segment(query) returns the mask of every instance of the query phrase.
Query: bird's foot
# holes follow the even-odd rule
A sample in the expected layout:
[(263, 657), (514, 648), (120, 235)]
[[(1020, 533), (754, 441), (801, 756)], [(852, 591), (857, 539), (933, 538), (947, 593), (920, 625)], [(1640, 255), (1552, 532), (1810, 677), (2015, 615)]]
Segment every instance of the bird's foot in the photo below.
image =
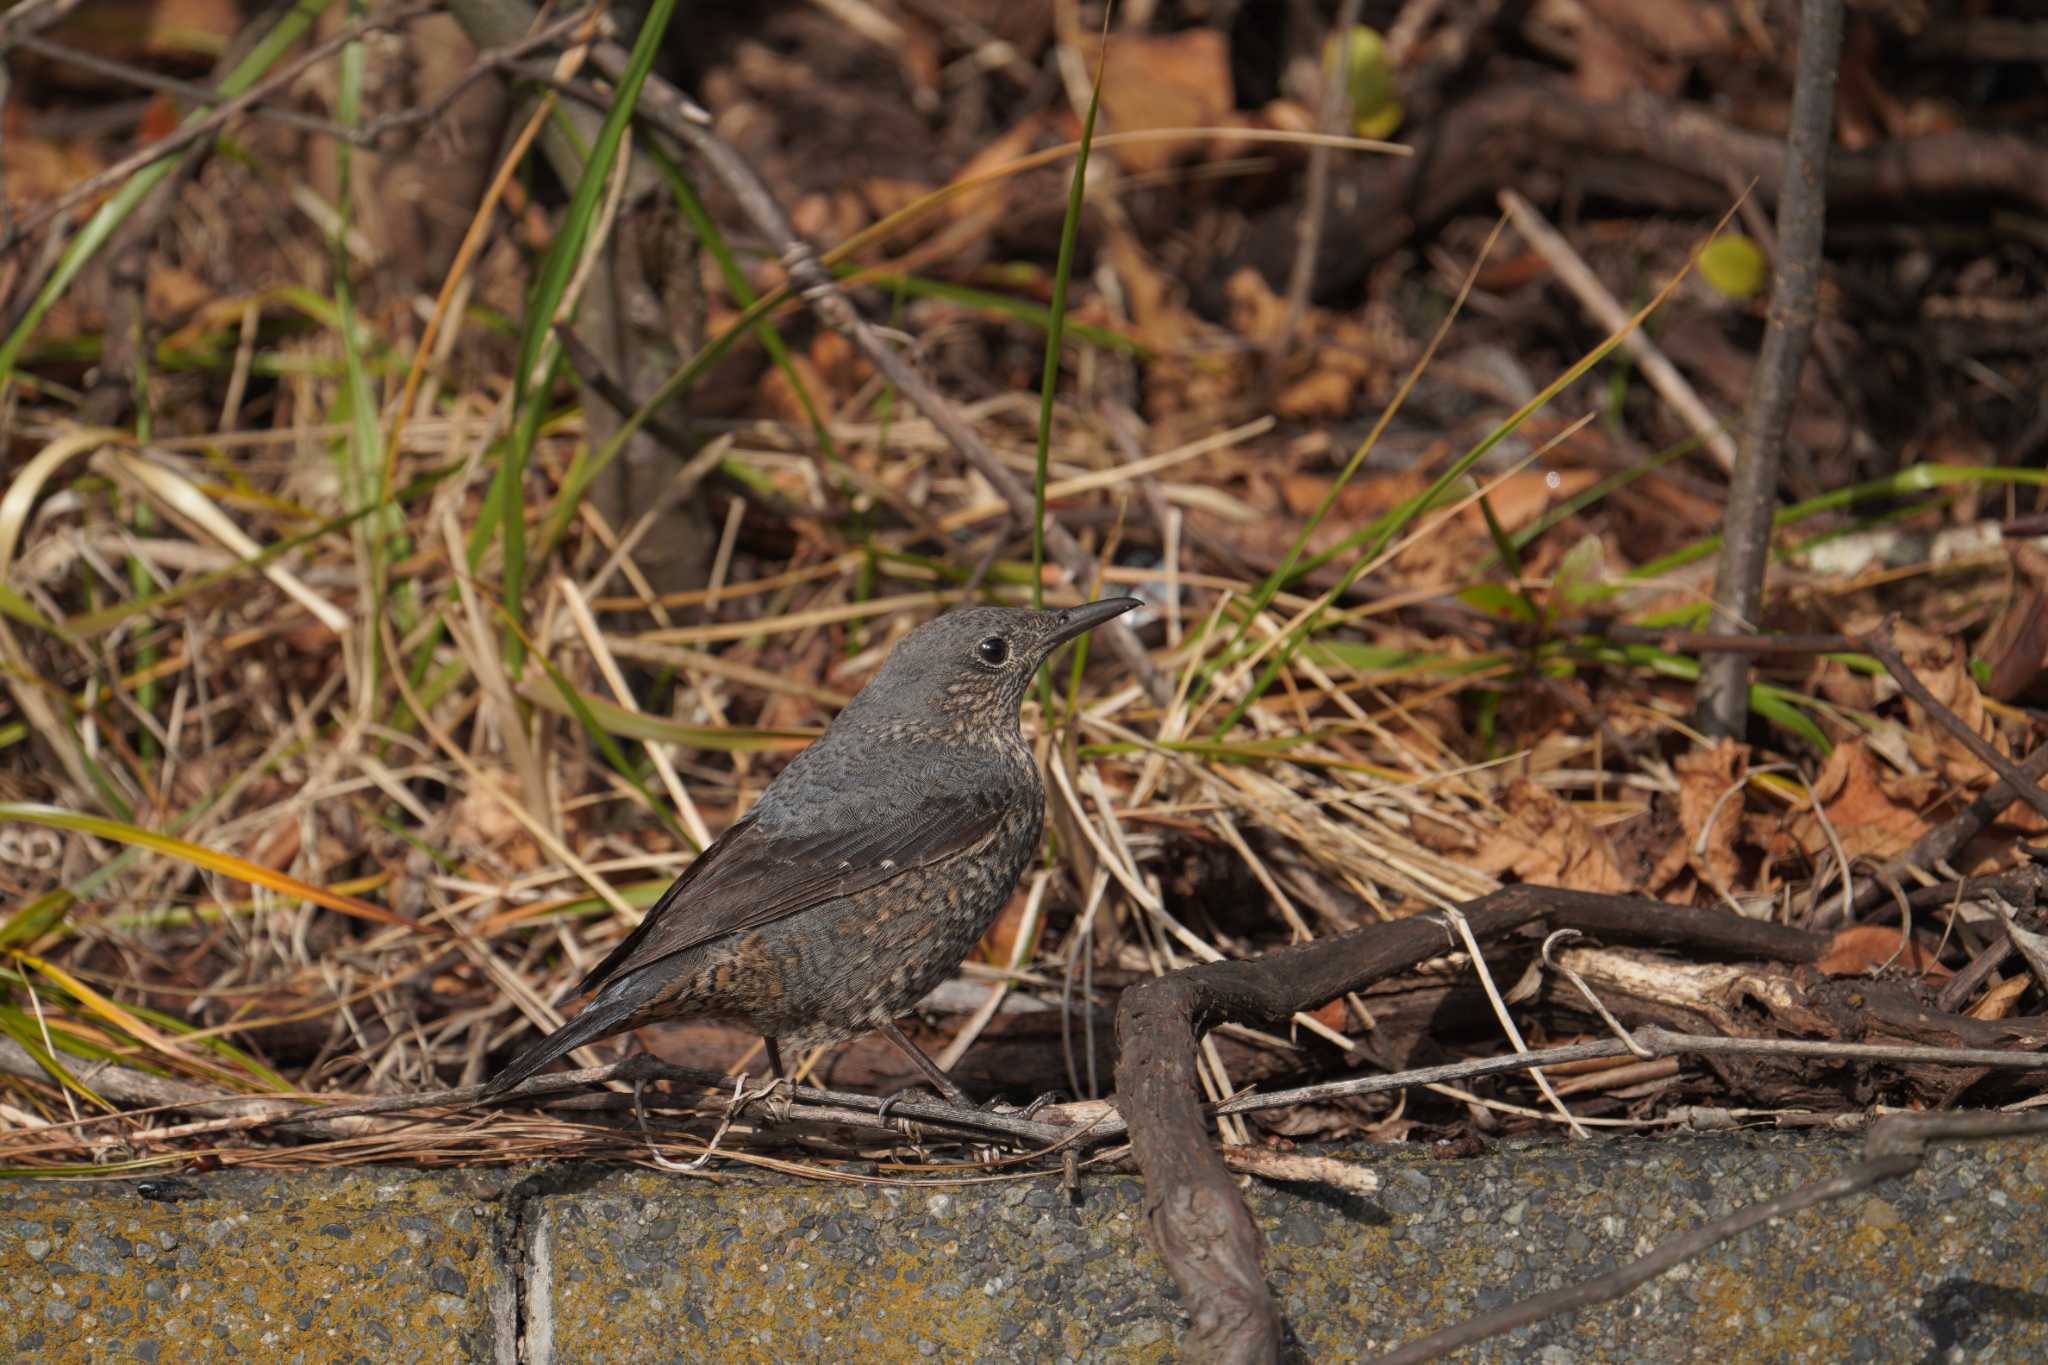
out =
[(906, 1098), (919, 1097), (944, 1099), (968, 1108), (974, 1107), (965, 1101), (964, 1094), (957, 1100), (939, 1093), (937, 1088), (926, 1082), (917, 1082), (893, 1091), (883, 1099), (876, 1113), (877, 1121), (888, 1122), (891, 1108)]
[(648, 1132), (642, 1099), (643, 1081), (635, 1080), (633, 1092), (633, 1106), (643, 1137), (647, 1139), (651, 1161), (660, 1169), (691, 1173), (702, 1170), (717, 1153), (721, 1143), (742, 1111), (750, 1105), (765, 1099), (772, 1099), (779, 1087), (787, 1087), (779, 1107), (772, 1103), (768, 1111), (772, 1121), (787, 1121), (795, 1085), (778, 1075), (758, 1090), (749, 1090), (746, 1077), (737, 1077), (733, 1096), (724, 1104), (718, 1125), (705, 1149), (691, 1160), (678, 1162), (663, 1155)]
[(1042, 1093), (1019, 1110), (1008, 1111), (1015, 1117), (1027, 1120), (1031, 1119), (1047, 1106), (1062, 1102), (1071, 1098), (1065, 1090), (1055, 1089)]
[(789, 1122), (793, 1111), (796, 1083), (788, 1077), (775, 1074), (758, 1090), (748, 1090), (742, 1080), (728, 1108), (729, 1117), (748, 1105), (766, 1100), (765, 1111), (773, 1123), (782, 1124)]
[(905, 1099), (921, 1094), (942, 1099), (958, 1108), (1028, 1120), (1049, 1105), (1064, 1101), (1069, 1097), (1065, 1091), (1057, 1089), (1043, 1093), (1020, 1108), (997, 1096), (976, 1104), (955, 1088), (952, 1094), (942, 1094), (930, 1083), (920, 1082), (899, 1089), (889, 1094), (883, 1101), (877, 1112), (878, 1119), (887, 1120), (890, 1109)]

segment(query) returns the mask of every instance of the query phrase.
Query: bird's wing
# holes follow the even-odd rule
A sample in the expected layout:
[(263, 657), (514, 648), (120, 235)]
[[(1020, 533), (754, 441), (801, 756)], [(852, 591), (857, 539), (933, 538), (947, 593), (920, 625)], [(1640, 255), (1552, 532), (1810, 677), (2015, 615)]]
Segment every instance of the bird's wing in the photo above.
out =
[(770, 829), (748, 816), (722, 834), (670, 886), (639, 926), (581, 982), (579, 994), (730, 933), (756, 928), (834, 898), (867, 890), (907, 871), (972, 847), (994, 832), (1012, 796), (1007, 791), (929, 789), (891, 810), (844, 807), (846, 818), (800, 833)]

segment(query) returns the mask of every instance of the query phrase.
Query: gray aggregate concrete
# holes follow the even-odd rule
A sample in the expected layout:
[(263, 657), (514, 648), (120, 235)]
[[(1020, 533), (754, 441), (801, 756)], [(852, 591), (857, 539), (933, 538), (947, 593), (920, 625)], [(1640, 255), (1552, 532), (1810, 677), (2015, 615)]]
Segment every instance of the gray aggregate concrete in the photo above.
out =
[[(0, 1181), (0, 1361), (527, 1361), (532, 1362), (822, 1360), (1152, 1361), (1173, 1359), (1187, 1316), (1141, 1232), (1138, 1182), (1123, 1176), (1084, 1177), (1078, 1205), (1046, 1179), (912, 1189), (554, 1166), (505, 1172), (352, 1171), (194, 1176), (174, 1203), (142, 1199), (133, 1182)], [(1851, 1164), (1858, 1148), (1850, 1139), (1769, 1135), (1502, 1147), (1470, 1161), (1439, 1161), (1404, 1147), (1354, 1149), (1382, 1178), (1377, 1195), (1255, 1184), (1251, 1191), (1299, 1360), (1349, 1361), (1488, 1307), (1598, 1273), (1697, 1223)], [(1936, 1153), (1915, 1177), (1751, 1231), (1619, 1302), (1523, 1330), (1465, 1357), (1493, 1361), (2004, 1361), (2048, 1359), (2048, 1146), (2004, 1143)]]

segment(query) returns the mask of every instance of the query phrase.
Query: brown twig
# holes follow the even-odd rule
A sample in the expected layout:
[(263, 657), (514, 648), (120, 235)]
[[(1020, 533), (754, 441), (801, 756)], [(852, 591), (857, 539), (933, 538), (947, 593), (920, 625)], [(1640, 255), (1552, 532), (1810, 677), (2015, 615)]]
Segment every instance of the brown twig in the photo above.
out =
[[(1249, 1113), (1517, 1072), (1543, 1066), (1631, 1055), (1655, 1058), (1716, 1055), (1800, 1057), (1893, 1066), (1930, 1065), (1991, 1068), (2008, 1071), (2048, 1071), (2048, 1056), (2000, 1049), (1849, 1043), (1787, 1039), (1757, 1039), (1684, 1033), (1652, 1025), (1631, 1030), (1637, 1049), (1620, 1040), (1601, 1040), (1378, 1075), (1359, 1076), (1278, 1091), (1248, 1093), (1212, 1107), (1215, 1114)], [(1107, 1141), (1126, 1130), (1115, 1120), (1106, 1120), (1095, 1136)]]
[(1602, 327), (1622, 334), (1622, 345), (1635, 358), (1646, 380), (1708, 449), (1725, 471), (1736, 464), (1736, 446), (1720, 420), (1711, 412), (1696, 391), (1643, 329), (1631, 325), (1631, 310), (1622, 306), (1575, 250), (1530, 202), (1512, 189), (1502, 189), (1497, 200), (1528, 244), (1542, 256), (1558, 279)]
[[(469, 1109), (486, 1098), (481, 1084), (328, 1104), (268, 1095), (250, 1095), (158, 1077), (114, 1064), (86, 1074), (87, 1083), (109, 1099), (206, 1115), (214, 1121), (188, 1126), (175, 1133), (177, 1139), (271, 1128), (309, 1130), (329, 1137), (357, 1131), (346, 1122), (372, 1116)], [(602, 1066), (542, 1074), (490, 1099), (498, 1104), (577, 1092), (614, 1082), (680, 1081), (723, 1095), (731, 1093), (735, 1078), (714, 1071), (670, 1065), (644, 1054)], [(889, 1104), (889, 1114), (984, 1140), (991, 1136), (1040, 1145), (1074, 1142), (1082, 1126), (1047, 1123), (1010, 1114), (952, 1105), (942, 1100), (905, 1097)], [(877, 1115), (888, 1098), (800, 1085), (776, 1090), (795, 1102), (789, 1113), (794, 1119), (843, 1123), (852, 1118), (881, 1123)], [(43, 1079), (48, 1073), (15, 1041), (0, 1036), (0, 1073)], [(96, 1121), (112, 1121), (125, 1117), (116, 1113)], [(51, 1125), (51, 1130), (80, 1125)]]
[[(2010, 1050), (1730, 1037), (1675, 1032), (1653, 1025), (1636, 1028), (1626, 1041), (1606, 1039), (1243, 1095), (1202, 1109), (1206, 1116), (1244, 1114), (1615, 1057), (1784, 1056), (1901, 1066), (1935, 1065), (2006, 1070), (2048, 1070), (2048, 1057)], [(206, 1115), (204, 1122), (123, 1135), (126, 1142), (143, 1145), (184, 1144), (201, 1137), (284, 1129), (332, 1139), (361, 1135), (365, 1118), (405, 1114), (429, 1116), (466, 1110), (483, 1098), (480, 1085), (330, 1103), (233, 1092), (105, 1064), (84, 1078), (107, 1098), (143, 1106), (37, 1130), (49, 1134), (132, 1120), (163, 1109)], [(926, 1134), (1024, 1145), (1096, 1148), (1125, 1138), (1129, 1127), (1114, 1109), (1099, 1102), (1048, 1107), (1034, 1117), (953, 1106), (942, 1100), (906, 1097), (889, 1104), (891, 1114), (916, 1122)], [(606, 1065), (533, 1077), (494, 1101), (541, 1100), (562, 1096), (597, 1099), (588, 1089), (610, 1083), (683, 1082), (720, 1096), (732, 1090), (736, 1078), (703, 1069), (671, 1065), (643, 1054)], [(877, 1123), (885, 1097), (813, 1087), (776, 1091), (790, 1103), (775, 1110), (782, 1120), (815, 1123)], [(20, 1045), (0, 1038), (0, 1073), (39, 1079), (46, 1073)]]
[[(171, 133), (81, 181), (16, 222), (0, 241), (0, 250), (9, 249), (44, 224), (157, 161), (213, 135), (239, 114), (258, 114), (369, 148), (394, 131), (439, 119), (475, 81), (511, 65), (532, 50), (553, 44), (591, 20), (591, 10), (583, 8), (501, 48), (481, 52), (462, 76), (427, 105), (394, 111), (355, 129), (288, 110), (259, 108), (266, 100), (289, 91), (305, 71), (347, 45), (371, 34), (395, 30), (440, 8), (437, 3), (425, 3), (351, 24), (303, 53), (240, 95), (229, 97), (208, 88), (176, 82), (185, 97), (215, 106), (210, 114), (182, 125)], [(49, 50), (56, 59), (90, 65), (89, 56), (26, 36), (0, 41), (0, 45)], [(142, 72), (123, 77), (138, 80)]]
[[(1827, 196), (1826, 179), (1842, 28), (1842, 0), (1802, 0), (1797, 72), (1778, 208), (1779, 262), (1762, 349), (1754, 371), (1740, 450), (1731, 478), (1714, 594), (1713, 627), (1728, 632), (1751, 626), (1759, 620), (1783, 446), (1815, 322)], [(1738, 652), (1715, 655), (1702, 667), (1697, 695), (1700, 728), (1710, 736), (1740, 736), (1748, 719), (1749, 657)]]
[[(164, 93), (196, 105), (214, 106), (229, 99), (214, 87), (165, 75), (148, 69), (57, 43), (33, 34), (23, 34), (6, 41), (4, 45), (142, 89)], [(364, 144), (358, 129), (289, 108), (258, 108), (249, 111), (284, 125)]]
[(1752, 1204), (1673, 1239), (1625, 1266), (1570, 1287), (1537, 1295), (1410, 1343), (1375, 1359), (1375, 1365), (1418, 1365), (1487, 1339), (1565, 1313), (1614, 1300), (1720, 1243), (1764, 1222), (1859, 1192), (1917, 1170), (1930, 1146), (1945, 1143), (2048, 1135), (2048, 1114), (1891, 1115), (1876, 1122), (1866, 1138), (1863, 1160), (1845, 1172)]
[(2028, 779), (2026, 772), (1979, 735), (1950, 708), (1938, 700), (1906, 664), (1892, 640), (1894, 621), (1888, 617), (1876, 630), (1859, 639), (1859, 648), (1882, 663), (1903, 691), (1998, 776), (2001, 785), (2009, 788), (2041, 814), (2048, 817), (2048, 792)]
[(2040, 781), (2048, 775), (2048, 745), (2043, 745), (2030, 754), (2014, 771), (2027, 781), (2018, 787), (2002, 777), (1954, 818), (1919, 837), (1911, 847), (1884, 864), (1856, 897), (1853, 906), (1861, 911), (1879, 903), (1887, 895), (1886, 880), (1898, 880), (1908, 869), (1929, 867), (1949, 860), (2015, 801), (2025, 799), (2026, 790), (2038, 790)]
[[(1333, 148), (1324, 140), (1311, 147), (1307, 179), (1297, 232), (1296, 251), (1286, 287), (1284, 321), (1273, 342), (1276, 355), (1292, 345), (1309, 299), (1330, 193), (1330, 170)], [(1324, 84), (1318, 109), (1317, 130), (1326, 135), (1337, 133), (1347, 101), (1351, 53), (1350, 35), (1361, 19), (1363, 0), (1342, 0), (1330, 38), (1333, 60), (1322, 69)]]
[[(228, 1122), (261, 1125), (285, 1123), (324, 1138), (343, 1138), (361, 1133), (361, 1125), (348, 1122), (349, 1115), (334, 1111), (308, 1112), (305, 1107), (271, 1095), (251, 1096), (143, 1072), (132, 1068), (109, 1063), (96, 1066), (81, 1063), (78, 1079), (106, 1099), (140, 1106), (173, 1108), (202, 1115), (234, 1115)], [(0, 1074), (47, 1080), (49, 1073), (14, 1039), (0, 1035)]]
[(1561, 621), (1553, 629), (1557, 635), (1587, 634), (1604, 636), (1618, 642), (1650, 644), (1673, 653), (1740, 653), (1753, 656), (1800, 657), (1817, 654), (1853, 652), (1858, 648), (1856, 637), (1827, 633), (1801, 634), (1685, 632), (1588, 618), (1576, 621)]
[(61, 21), (82, 4), (85, 0), (45, 0), (45, 3), (24, 3), (14, 7), (0, 19), (0, 54), (19, 43), (22, 36), (33, 34), (53, 26)]

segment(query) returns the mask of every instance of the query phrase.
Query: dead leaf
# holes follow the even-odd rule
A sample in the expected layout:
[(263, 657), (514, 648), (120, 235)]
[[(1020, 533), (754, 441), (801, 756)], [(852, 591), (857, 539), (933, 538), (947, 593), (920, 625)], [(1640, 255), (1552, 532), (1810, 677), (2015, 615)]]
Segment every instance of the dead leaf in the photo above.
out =
[(1653, 79), (1655, 65), (1607, 25), (1588, 17), (1577, 33), (1574, 45), (1577, 60), (1574, 74), (1576, 91), (1584, 98), (1595, 101), (1611, 100), (1646, 86), (1660, 94), (1671, 94), (1668, 81)]
[(2030, 984), (2030, 978), (2021, 972), (2010, 978), (1998, 981), (1966, 1012), (1969, 1017), (1981, 1020), (1997, 1020), (2009, 1017)]
[[(235, 0), (99, 0), (55, 26), (47, 35), (52, 41), (99, 56), (130, 63), (167, 61), (197, 66), (218, 56), (225, 43), (239, 32), (244, 21)], [(72, 83), (103, 82), (109, 78), (84, 73), (70, 64), (58, 64)]]
[(1607, 99), (1642, 90), (1674, 95), (1699, 59), (1727, 51), (1734, 33), (1722, 6), (1707, 0), (1540, 0), (1530, 22), (1554, 31), (1570, 46), (1576, 58), (1575, 85), (1588, 99)]
[(765, 372), (757, 385), (757, 393), (778, 419), (800, 429), (807, 428), (810, 419), (792, 381), (791, 372), (821, 411), (830, 412), (836, 405), (834, 397), (809, 355), (790, 355), (788, 371), (778, 366)]
[[(1933, 697), (1980, 737), (1996, 742), (1996, 732), (1984, 703), (1983, 695), (1968, 668), (1966, 652), (1958, 641), (1900, 622), (1894, 628), (1894, 642), (1902, 659)], [(1917, 702), (1907, 701), (1907, 736), (1915, 758), (1958, 785), (1975, 786), (1991, 781), (1990, 769)]]
[[(1406, 495), (1398, 490), (1413, 485), (1412, 479), (1397, 483), (1368, 477), (1363, 479), (1354, 478), (1339, 491), (1332, 511), (1347, 518), (1375, 515), (1389, 508)], [(1295, 516), (1305, 517), (1313, 512), (1328, 494), (1334, 480), (1327, 475), (1296, 473), (1283, 476), (1278, 483), (1286, 509)]]
[(1410, 835), (1417, 843), (1434, 852), (1462, 856), (1469, 854), (1478, 846), (1469, 827), (1425, 810), (1417, 810), (1410, 813)]
[(1244, 266), (1232, 274), (1225, 284), (1225, 297), (1229, 307), (1229, 322), (1232, 329), (1248, 343), (1265, 344), (1277, 339), (1285, 328), (1287, 311), (1285, 301), (1273, 290), (1258, 270)]
[[(1741, 864), (1735, 847), (1742, 828), (1742, 796), (1723, 797), (1743, 779), (1749, 757), (1747, 746), (1725, 737), (1711, 748), (1688, 752), (1673, 763), (1680, 785), (1678, 801), (1683, 866), (1689, 866), (1710, 886), (1729, 891), (1737, 884)], [(1669, 854), (1657, 869), (1662, 873)]]
[(1028, 899), (1027, 889), (1021, 885), (1013, 893), (980, 943), (980, 954), (983, 960), (994, 964), (1007, 966), (1014, 955), (1017, 937), (1023, 926), (1025, 909)]
[(1148, 344), (1166, 350), (1187, 346), (1196, 321), (1181, 303), (1172, 279), (1151, 260), (1132, 232), (1116, 228), (1108, 236), (1109, 257), (1125, 292), (1126, 305), (1138, 336)]
[(1221, 329), (1190, 311), (1180, 285), (1153, 262), (1133, 232), (1113, 222), (1107, 235), (1108, 257), (1122, 285), (1133, 334), (1158, 352), (1144, 369), (1146, 415), (1159, 422), (1181, 412), (1212, 413), (1238, 396), (1246, 386), (1247, 353), (1244, 348), (1206, 345), (1222, 336)]
[[(1046, 116), (1040, 112), (1027, 116), (979, 149), (961, 167), (950, 183), (954, 185), (967, 184), (1021, 158), (1029, 152), (1046, 124)], [(946, 202), (946, 215), (955, 222), (991, 222), (1007, 210), (1015, 177), (1004, 176), (986, 185), (963, 191)]]
[(1724, 6), (1711, 0), (1578, 0), (1611, 28), (1661, 57), (1696, 59), (1721, 53), (1729, 48), (1733, 30)]
[[(1119, 34), (1101, 64), (1101, 104), (1109, 129), (1118, 132), (1216, 126), (1236, 106), (1227, 37), (1215, 29), (1191, 29), (1175, 34)], [(1191, 142), (1150, 141), (1121, 144), (1105, 151), (1132, 174), (1161, 170), (1200, 146)], [(1078, 44), (1092, 73), (1097, 65), (1101, 42), (1089, 37)]]
[[(1516, 472), (1490, 485), (1487, 500), (1496, 518), (1504, 529), (1514, 531), (1532, 523), (1557, 503), (1573, 496), (1591, 486), (1601, 476), (1591, 469), (1551, 469), (1535, 468)], [(1479, 531), (1484, 529), (1483, 514), (1475, 507), (1464, 515)]]
[(46, 202), (101, 169), (101, 163), (80, 146), (27, 135), (9, 138), (6, 176), (4, 185), (5, 201), (11, 212), (22, 212)]
[(1992, 626), (1978, 650), (1991, 666), (1986, 690), (1998, 700), (2011, 701), (2026, 695), (2048, 670), (2048, 597), (2038, 585), (2022, 585)]
[(1595, 892), (1627, 892), (1635, 889), (1622, 874), (1613, 851), (1605, 837), (1571, 805), (1535, 783), (1521, 779), (1508, 787), (1500, 802), (1506, 819), (1482, 844), (1474, 860), (1479, 869), (1497, 877), (1510, 874), (1519, 880)]
[(1950, 970), (1936, 961), (1915, 941), (1908, 941), (1904, 951), (1900, 952), (1900, 934), (1896, 928), (1877, 925), (1854, 925), (1838, 931), (1831, 940), (1828, 950), (1815, 964), (1818, 970), (1829, 976), (1861, 975), (1887, 964), (1933, 979), (1941, 979), (1952, 975)]
[(2026, 962), (2038, 982), (2048, 985), (2048, 936), (2021, 926), (2012, 911), (2000, 900), (1994, 897), (1992, 903), (2004, 924), (2012, 944)]
[[(869, 372), (867, 363), (858, 353), (851, 342), (838, 332), (826, 330), (816, 335), (809, 348), (809, 358), (826, 385), (828, 394), (841, 394), (851, 392), (867, 379)], [(826, 395), (814, 394), (818, 398)]]
[(1281, 416), (1300, 419), (1335, 419), (1348, 415), (1352, 408), (1357, 385), (1356, 379), (1329, 369), (1318, 369), (1289, 385), (1275, 397), (1273, 408)]
[(181, 320), (214, 297), (214, 291), (202, 280), (188, 269), (174, 263), (161, 262), (153, 264), (146, 281), (146, 303), (148, 316), (152, 322), (161, 325)]
[[(1857, 738), (1835, 748), (1814, 783), (1814, 793), (1851, 859), (1866, 855), (1885, 858), (1906, 848), (1928, 827), (1926, 811), (1938, 798), (1942, 783), (1930, 775), (1904, 775), (1891, 770), (1874, 755), (1865, 739)], [(1828, 840), (1817, 816), (1809, 809), (1793, 812), (1782, 824), (1805, 856), (1817, 862), (1832, 857)]]
[(531, 871), (544, 862), (535, 839), (508, 804), (519, 800), (521, 784), (515, 771), (500, 768), (490, 770), (497, 792), (472, 786), (451, 809), (444, 845), (466, 864), (477, 866), (490, 874)]
[(277, 868), (290, 868), (298, 855), (301, 845), (303, 826), (296, 813), (286, 813), (274, 818), (266, 831), (257, 838), (247, 854), (250, 860), (262, 866)]

